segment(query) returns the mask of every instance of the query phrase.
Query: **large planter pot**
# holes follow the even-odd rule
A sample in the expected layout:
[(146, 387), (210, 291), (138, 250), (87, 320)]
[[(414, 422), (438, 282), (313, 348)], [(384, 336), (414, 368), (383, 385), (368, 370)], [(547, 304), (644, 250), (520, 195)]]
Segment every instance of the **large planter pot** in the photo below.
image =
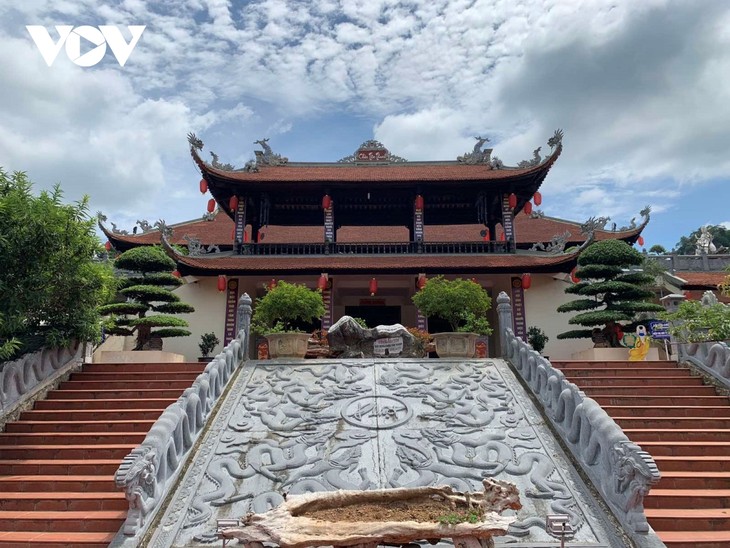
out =
[(455, 332), (444, 332), (442, 333), (435, 333), (433, 336), (436, 352), (440, 358), (472, 358), (476, 356), (476, 343), (479, 335), (475, 333)]
[(266, 335), (269, 346), (269, 355), (271, 359), (286, 358), (304, 358), (308, 347), (308, 342), (310, 335), (307, 333), (278, 333)]

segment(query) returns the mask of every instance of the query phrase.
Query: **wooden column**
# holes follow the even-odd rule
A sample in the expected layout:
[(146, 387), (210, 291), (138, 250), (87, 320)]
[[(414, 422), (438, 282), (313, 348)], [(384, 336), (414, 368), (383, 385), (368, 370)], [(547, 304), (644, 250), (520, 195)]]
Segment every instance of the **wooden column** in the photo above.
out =
[(234, 245), (234, 248), (240, 253), (245, 238), (246, 218), (246, 197), (239, 197), (238, 206), (235, 215)]
[(509, 205), (509, 195), (505, 193), (502, 197), (502, 223), (506, 242), (515, 242), (514, 217), (512, 209)]
[(418, 252), (422, 252), (422, 245), (424, 238), (424, 199), (422, 195), (418, 194), (415, 198), (414, 203), (413, 228), (413, 241), (416, 242)]

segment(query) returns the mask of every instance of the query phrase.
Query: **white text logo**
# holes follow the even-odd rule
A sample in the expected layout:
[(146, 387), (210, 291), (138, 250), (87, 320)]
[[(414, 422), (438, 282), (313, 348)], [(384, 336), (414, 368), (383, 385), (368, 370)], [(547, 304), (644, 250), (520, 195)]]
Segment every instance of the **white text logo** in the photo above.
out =
[[(127, 43), (118, 27), (104, 25), (97, 27), (83, 26), (55, 25), (59, 38), (55, 43), (46, 28), (38, 25), (27, 25), (27, 29), (48, 66), (52, 65), (65, 43), (66, 56), (78, 66), (87, 67), (93, 66), (100, 62), (106, 53), (106, 46), (108, 45), (120, 66), (124, 66), (130, 55), (140, 38), (146, 26), (132, 25), (127, 26), (132, 36), (131, 42)], [(81, 38), (91, 43), (95, 47), (81, 54)]]

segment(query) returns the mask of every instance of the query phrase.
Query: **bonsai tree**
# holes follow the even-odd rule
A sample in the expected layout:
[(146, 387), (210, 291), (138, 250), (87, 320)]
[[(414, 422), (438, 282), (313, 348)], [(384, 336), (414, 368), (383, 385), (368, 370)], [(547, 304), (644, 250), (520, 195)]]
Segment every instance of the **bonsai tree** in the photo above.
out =
[(215, 334), (216, 333), (210, 332), (202, 335), (199, 345), (202, 357), (208, 357), (213, 350), (220, 342), (220, 341)]
[(282, 332), (302, 332), (304, 325), (322, 317), (325, 311), (321, 290), (311, 290), (302, 284), (291, 284), (280, 280), (275, 286), (268, 288), (265, 295), (257, 300), (252, 319), (252, 329), (259, 334)]
[(540, 352), (544, 349), (546, 345), (549, 340), (549, 338), (542, 329), (536, 326), (531, 326), (527, 332), (527, 341), (532, 347), (535, 351)]
[(478, 284), (472, 281), (458, 278), (454, 280), (447, 280), (441, 275), (428, 280), (422, 289), (411, 298), (422, 314), (439, 317), (447, 321), (454, 332), (472, 332), (487, 336), (492, 332), (485, 314), (491, 307), (491, 300), (487, 292)]
[(557, 308), (557, 312), (580, 312), (569, 320), (570, 324), (585, 326), (587, 328), (567, 331), (558, 335), (558, 339), (591, 338), (595, 329), (606, 334), (612, 346), (618, 346), (617, 334), (620, 327), (619, 322), (634, 323), (640, 313), (664, 311), (662, 306), (646, 301), (653, 297), (653, 293), (644, 287), (654, 282), (654, 276), (641, 271), (626, 271), (625, 269), (642, 265), (644, 258), (642, 254), (623, 241), (617, 240), (605, 240), (590, 245), (578, 258), (579, 267), (575, 274), (581, 281), (567, 288), (566, 293), (578, 295), (582, 298), (563, 304)]
[[(163, 338), (185, 336), (192, 334), (185, 328), (189, 323), (170, 314), (194, 312), (194, 308), (188, 304), (181, 302), (178, 296), (170, 289), (181, 285), (182, 281), (170, 273), (175, 267), (174, 261), (168, 257), (159, 246), (141, 246), (129, 250), (121, 254), (115, 261), (115, 267), (122, 271), (127, 271), (131, 274), (123, 276), (120, 282), (120, 297), (125, 300), (100, 307), (100, 313), (110, 316), (107, 326), (108, 333), (127, 336), (137, 334), (137, 342), (134, 350), (146, 349), (151, 339), (156, 337)], [(156, 313), (148, 315), (149, 311)]]

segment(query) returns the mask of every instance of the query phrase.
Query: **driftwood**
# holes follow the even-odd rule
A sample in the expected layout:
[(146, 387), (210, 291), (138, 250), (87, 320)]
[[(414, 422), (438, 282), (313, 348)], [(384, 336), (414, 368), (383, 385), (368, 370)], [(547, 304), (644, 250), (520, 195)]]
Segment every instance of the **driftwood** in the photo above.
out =
[[(238, 539), (251, 548), (259, 548), (264, 543), (273, 543), (283, 548), (300, 548), (329, 545), (337, 547), (342, 546), (374, 547), (382, 543), (402, 544), (422, 539), (452, 538), (457, 548), (481, 548), (493, 545), (491, 537), (505, 534), (508, 527), (517, 518), (498, 515), (504, 510), (521, 508), (518, 489), (512, 483), (487, 478), (483, 481), (484, 492), (460, 493), (448, 486), (355, 491), (345, 490), (291, 495), (278, 507), (262, 514), (249, 514), (244, 518), (242, 527), (226, 528), (218, 532), (222, 539)], [(385, 508), (389, 503), (426, 501), (441, 500), (453, 507), (459, 504), (467, 508), (480, 510), (483, 515), (480, 521), (451, 524), (416, 521), (335, 521), (310, 518), (306, 514), (319, 510), (338, 509), (371, 503), (382, 504)]]

